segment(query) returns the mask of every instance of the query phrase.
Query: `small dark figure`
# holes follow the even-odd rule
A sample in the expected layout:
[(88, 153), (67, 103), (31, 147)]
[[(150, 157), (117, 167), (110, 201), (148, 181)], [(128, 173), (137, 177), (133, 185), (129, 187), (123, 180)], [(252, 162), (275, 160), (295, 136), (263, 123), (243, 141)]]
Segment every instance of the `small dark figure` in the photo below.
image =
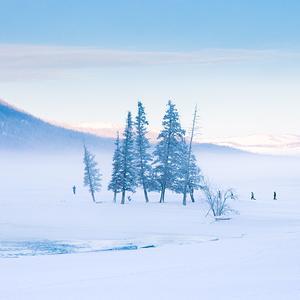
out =
[(75, 184), (72, 188), (73, 193), (75, 196), (76, 192), (76, 188)]
[(130, 196), (128, 196), (128, 201), (130, 202), (132, 200)]
[(256, 199), (253, 192), (251, 192), (251, 200), (256, 200)]
[(273, 200), (277, 200), (277, 193), (275, 191), (273, 195)]

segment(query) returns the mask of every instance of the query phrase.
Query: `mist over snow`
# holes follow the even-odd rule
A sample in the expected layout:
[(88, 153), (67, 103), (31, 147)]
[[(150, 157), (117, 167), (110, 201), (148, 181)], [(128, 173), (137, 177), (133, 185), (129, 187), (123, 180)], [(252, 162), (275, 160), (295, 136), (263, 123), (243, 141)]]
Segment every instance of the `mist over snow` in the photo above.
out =
[(0, 37), (0, 300), (300, 300), (300, 43), (300, 1), (223, 0), (85, 1), (44, 0), (40, 1), (0, 1), (1, 16)]
[[(149, 203), (145, 203), (141, 188), (135, 193), (127, 193), (132, 199), (121, 206), (119, 194), (115, 205), (113, 201), (113, 193), (106, 189), (111, 177), (114, 140), (109, 136), (103, 137), (66, 128), (43, 121), (2, 101), (0, 107), (0, 276), (1, 280), (0, 293), (3, 299), (188, 299), (256, 299), (266, 300), (298, 299), (300, 295), (298, 287), (300, 272), (299, 239), (300, 225), (299, 212), (300, 204), (299, 200), (300, 158), (296, 156), (275, 156), (250, 153), (229, 146), (206, 143), (193, 145), (193, 149), (202, 172), (212, 185), (221, 190), (233, 187), (239, 196), (230, 205), (235, 211), (227, 221), (216, 221), (211, 215), (203, 193), (195, 190), (195, 204), (188, 199), (186, 208), (182, 206), (182, 196), (168, 191), (165, 204), (158, 203), (160, 196), (157, 192), (149, 192)], [(98, 204), (93, 203), (87, 188), (83, 186), (83, 143), (94, 153), (103, 179), (101, 191), (95, 195)], [(273, 200), (273, 191), (277, 192), (278, 201)], [(251, 192), (255, 193), (256, 201), (250, 200)], [(76, 195), (72, 193), (76, 185)]]
[[(96, 155), (103, 177), (103, 190), (100, 197), (108, 201), (111, 197), (106, 188), (111, 172), (111, 164), (113, 152), (114, 140), (110, 137), (102, 137), (57, 126), (46, 122), (10, 105), (4, 101), (0, 101), (0, 131), (1, 142), (0, 147), (2, 164), (7, 171), (2, 174), (3, 178), (2, 182), (6, 183), (0, 192), (4, 198), (8, 197), (17, 199), (22, 195), (28, 194), (25, 199), (38, 200), (43, 198), (38, 191), (39, 188), (53, 194), (51, 198), (59, 201), (69, 197), (70, 187), (74, 184), (79, 187), (78, 192), (82, 192), (87, 197), (84, 190), (80, 188), (82, 181), (82, 175), (83, 143), (91, 148)], [(204, 175), (224, 186), (232, 186), (238, 189), (242, 196), (246, 198), (250, 191), (256, 190), (264, 196), (275, 190), (289, 194), (289, 196), (296, 197), (297, 193), (288, 192), (288, 185), (292, 190), (296, 188), (296, 182), (299, 177), (299, 158), (292, 157), (260, 155), (242, 151), (228, 146), (241, 146), (236, 143), (222, 143), (218, 141), (221, 145), (203, 143), (194, 145), (194, 150)], [(265, 142), (274, 141), (274, 144), (285, 141), (265, 137)], [(17, 181), (17, 188), (13, 188)], [(22, 170), (26, 170), (25, 174)]]
[[(199, 134), (195, 139), (195, 143), (206, 144), (210, 144), (224, 146), (254, 153), (274, 155), (279, 155), (300, 156), (300, 135), (290, 134), (280, 134), (276, 135), (266, 134), (256, 134), (241, 136), (217, 137), (204, 137)], [(106, 137), (115, 138), (117, 131), (122, 132), (123, 129), (121, 124), (116, 124), (101, 122), (80, 122), (76, 123), (63, 123), (61, 126), (75, 130), (93, 134), (102, 137)], [(159, 132), (159, 128), (152, 128), (151, 126), (148, 136), (153, 144), (155, 143)]]
[[(0, 171), (0, 231), (1, 295), (6, 299), (95, 299), (103, 298), (108, 299), (199, 299), (199, 294), (209, 300), (218, 298), (233, 299), (266, 299), (271, 295), (271, 300), (297, 299), (299, 295), (298, 284), (299, 272), (299, 197), (300, 159), (253, 155), (243, 153), (227, 154), (220, 152), (197, 151), (197, 158), (204, 174), (220, 188), (235, 187), (240, 199), (233, 202), (232, 207), (240, 212), (232, 220), (215, 222), (211, 216), (205, 217), (208, 210), (201, 193), (195, 192), (196, 203), (187, 202), (187, 207), (182, 207), (181, 196), (167, 192), (165, 204), (159, 204), (159, 193), (149, 193), (150, 202), (145, 204), (141, 190), (131, 196), (133, 200), (123, 206), (112, 203), (113, 195), (106, 190), (111, 171), (112, 151), (98, 148), (94, 152), (103, 176), (102, 191), (96, 194), (97, 204), (93, 204), (87, 189), (83, 187), (83, 151), (46, 152), (38, 153), (27, 151), (16, 153), (0, 151)], [(250, 201), (250, 191), (255, 191), (256, 201)], [(274, 189), (278, 194), (278, 201), (272, 200)], [(72, 185), (77, 185), (76, 197), (72, 192)], [(217, 280), (219, 289), (211, 293)]]

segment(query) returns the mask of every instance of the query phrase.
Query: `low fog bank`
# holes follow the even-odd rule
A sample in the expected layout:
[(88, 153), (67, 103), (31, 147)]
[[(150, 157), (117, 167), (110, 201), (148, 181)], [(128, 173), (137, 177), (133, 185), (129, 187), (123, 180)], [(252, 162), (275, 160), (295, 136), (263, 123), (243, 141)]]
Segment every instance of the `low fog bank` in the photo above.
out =
[[(81, 148), (72, 151), (52, 152), (44, 152), (40, 153), (27, 151), (15, 152), (1, 151), (0, 156), (0, 201), (62, 201), (91, 201), (87, 189), (83, 187), (83, 154)], [(236, 188), (241, 200), (248, 199), (252, 190), (258, 200), (272, 200), (273, 191), (277, 192), (279, 199), (299, 200), (300, 190), (299, 182), (300, 176), (300, 158), (294, 157), (285, 157), (247, 154), (242, 152), (230, 153), (225, 154), (220, 151), (202, 151), (196, 148), (196, 154), (200, 166), (204, 174), (212, 184), (221, 189), (229, 187)], [(107, 191), (107, 185), (111, 175), (112, 150), (106, 147), (102, 149), (91, 148), (95, 155), (103, 175), (102, 190), (97, 196), (97, 200), (106, 202), (112, 200), (112, 193)], [(77, 186), (77, 193), (75, 197), (72, 193), (72, 185)], [(155, 192), (151, 197), (153, 202), (159, 199)], [(139, 192), (132, 199), (140, 201)], [(167, 201), (171, 201), (174, 197), (168, 196)], [(195, 195), (199, 200), (199, 194)]]
[(250, 154), (228, 155), (218, 155), (207, 153), (198, 153), (197, 157), (199, 161), (204, 174), (209, 177), (210, 181), (224, 188), (228, 187), (232, 187), (236, 189), (241, 199), (250, 199), (250, 193), (253, 192), (258, 200), (272, 200), (273, 192), (276, 191), (279, 199), (299, 200), (300, 190), (299, 179), (300, 181), (300, 157), (293, 157), (273, 156)]

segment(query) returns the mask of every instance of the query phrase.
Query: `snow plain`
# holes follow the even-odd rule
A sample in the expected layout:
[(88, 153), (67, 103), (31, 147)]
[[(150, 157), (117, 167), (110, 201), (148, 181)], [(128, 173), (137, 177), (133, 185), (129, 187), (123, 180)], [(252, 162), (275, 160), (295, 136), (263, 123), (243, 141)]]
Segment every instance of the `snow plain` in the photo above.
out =
[[(2, 171), (0, 177), (0, 299), (209, 299), (292, 299), (300, 299), (300, 158), (292, 158), (248, 155), (228, 155), (200, 153), (198, 158), (204, 172), (213, 183), (221, 187), (235, 187), (241, 198), (231, 205), (240, 212), (230, 220), (215, 222), (211, 216), (205, 217), (207, 207), (201, 194), (197, 194), (197, 202), (184, 207), (180, 204), (180, 197), (168, 193), (167, 204), (158, 204), (158, 194), (151, 194), (151, 203), (145, 205), (139, 192), (132, 196), (133, 200), (124, 206), (112, 204), (112, 195), (105, 190), (110, 171), (111, 153), (104, 152), (97, 155), (104, 176), (103, 191), (98, 196), (99, 204), (93, 204), (87, 192), (82, 186), (82, 163), (81, 153), (36, 155), (25, 153), (12, 155), (2, 154), (0, 160)], [(249, 201), (250, 191), (255, 191), (257, 201)], [(273, 190), (278, 192), (278, 201), (272, 201)], [(78, 191), (74, 198), (71, 187), (75, 184)]]

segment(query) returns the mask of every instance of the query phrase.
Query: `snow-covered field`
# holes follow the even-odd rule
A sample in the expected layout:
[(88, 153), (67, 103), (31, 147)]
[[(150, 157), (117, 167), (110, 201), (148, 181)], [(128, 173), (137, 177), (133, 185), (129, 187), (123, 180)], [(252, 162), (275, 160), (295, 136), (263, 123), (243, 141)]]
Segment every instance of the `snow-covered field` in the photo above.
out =
[[(232, 220), (215, 222), (210, 216), (206, 217), (207, 207), (199, 193), (195, 204), (189, 203), (187, 207), (181, 207), (180, 198), (173, 194), (168, 194), (166, 204), (158, 204), (158, 194), (151, 194), (151, 204), (144, 204), (140, 193), (135, 194), (132, 201), (123, 206), (112, 204), (112, 196), (106, 189), (111, 160), (111, 153), (98, 153), (97, 157), (104, 174), (103, 191), (97, 195), (100, 204), (93, 204), (88, 194), (82, 187), (82, 166), (80, 154), (70, 155), (31, 155), (24, 153), (10, 156), (1, 155), (0, 192), (0, 299), (208, 299), (300, 299), (300, 159), (295, 158), (248, 156), (224, 156), (216, 154), (199, 154), (199, 161), (205, 173), (212, 182), (222, 187), (235, 187), (240, 197), (232, 206), (240, 212)], [(255, 192), (257, 201), (249, 201), (250, 191)], [(71, 187), (75, 184), (78, 190), (77, 195), (73, 197)], [(278, 192), (278, 201), (272, 201), (273, 190)]]

